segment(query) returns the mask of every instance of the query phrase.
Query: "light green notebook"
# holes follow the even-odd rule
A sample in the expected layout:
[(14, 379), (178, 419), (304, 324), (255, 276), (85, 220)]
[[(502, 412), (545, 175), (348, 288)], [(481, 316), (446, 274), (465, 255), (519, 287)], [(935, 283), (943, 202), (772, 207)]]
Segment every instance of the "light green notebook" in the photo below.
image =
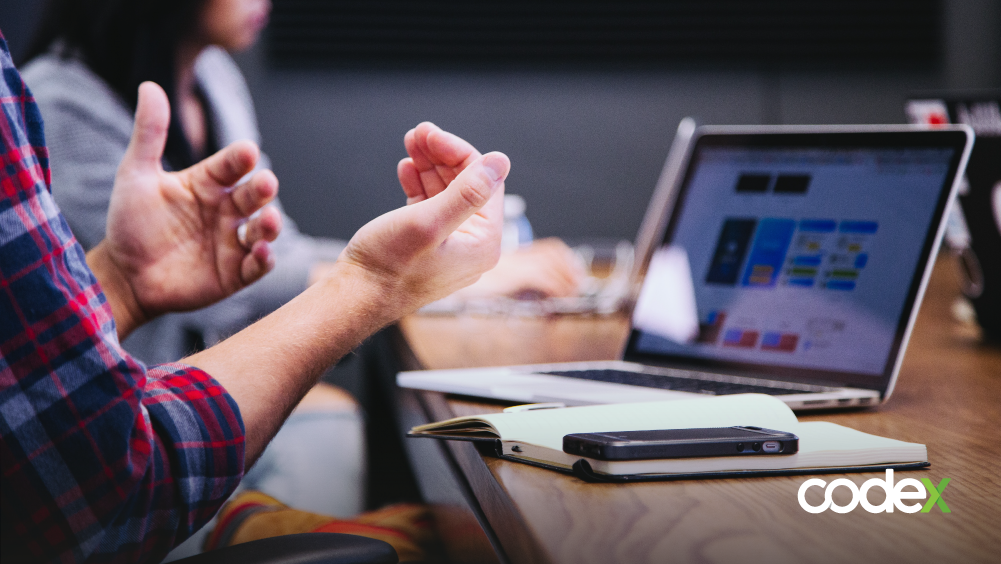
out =
[[(917, 468), (928, 466), (926, 446), (872, 435), (828, 422), (799, 422), (789, 407), (772, 395), (742, 394), (717, 397), (629, 404), (613, 404), (460, 417), (413, 428), (409, 436), (493, 442), (500, 457), (562, 471), (573, 471), (585, 478), (624, 481), (651, 479), (770, 474), (799, 474)], [(563, 436), (574, 433), (609, 432), (732, 426), (754, 426), (793, 433), (799, 437), (799, 451), (790, 455), (733, 456), (619, 461), (603, 461), (565, 453), (562, 449)]]

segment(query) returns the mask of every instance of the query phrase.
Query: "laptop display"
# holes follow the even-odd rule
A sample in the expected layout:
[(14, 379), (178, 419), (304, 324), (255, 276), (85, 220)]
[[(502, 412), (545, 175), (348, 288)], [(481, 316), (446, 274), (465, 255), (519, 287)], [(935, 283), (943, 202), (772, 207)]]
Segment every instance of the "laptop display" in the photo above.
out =
[(792, 381), (885, 389), (902, 343), (966, 142), (963, 132), (943, 131), (939, 137), (915, 136), (904, 133), (801, 135), (702, 135), (695, 144), (662, 245), (687, 252), (700, 326), (694, 341), (683, 344), (636, 327), (627, 346), (626, 360), (656, 364), (684, 365), (740, 374), (763, 374)]

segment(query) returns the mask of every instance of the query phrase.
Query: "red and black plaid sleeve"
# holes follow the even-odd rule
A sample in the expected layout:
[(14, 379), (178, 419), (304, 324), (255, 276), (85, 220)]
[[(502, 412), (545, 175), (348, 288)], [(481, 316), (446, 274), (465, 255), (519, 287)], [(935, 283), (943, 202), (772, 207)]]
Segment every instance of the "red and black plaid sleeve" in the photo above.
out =
[(121, 349), (110, 307), (84, 256), (52, 198), (41, 115), (11, 61), (7, 45), (0, 34), (0, 103), (3, 115), (0, 121), (0, 463), (0, 556), (4, 562), (156, 562), (210, 518), (238, 484), (244, 467), (244, 431), (237, 405), (220, 384), (198, 369), (181, 365), (144, 366)]

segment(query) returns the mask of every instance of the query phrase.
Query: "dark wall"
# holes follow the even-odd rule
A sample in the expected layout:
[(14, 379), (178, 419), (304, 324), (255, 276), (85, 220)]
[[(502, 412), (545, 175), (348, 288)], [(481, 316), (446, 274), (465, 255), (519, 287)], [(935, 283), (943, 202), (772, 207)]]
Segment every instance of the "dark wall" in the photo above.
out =
[(905, 70), (852, 70), (764, 69), (759, 67), (679, 65), (655, 71), (365, 71), (361, 70), (269, 71), (262, 48), (239, 57), (253, 87), (265, 143), (283, 187), (282, 197), (289, 212), (307, 232), (346, 238), (371, 218), (403, 203), (395, 176), (395, 163), (404, 156), (402, 135), (421, 120), (430, 120), (464, 137), (483, 150), (503, 150), (514, 163), (507, 190), (526, 197), (529, 217), (538, 234), (572, 238), (593, 237), (634, 238), (678, 121), (688, 114), (714, 124), (779, 123), (899, 123), (904, 121), (903, 104), (908, 93), (929, 89), (1001, 87), (1001, 3), (991, 0), (956, 0), (947, 2), (943, 63)]
[(371, 217), (401, 205), (403, 198), (395, 178), (395, 164), (403, 156), (402, 134), (422, 120), (430, 120), (470, 140), (482, 150), (503, 150), (514, 163), (507, 190), (526, 197), (529, 217), (538, 234), (570, 237), (597, 236), (633, 239), (679, 120), (689, 114), (704, 123), (727, 124), (772, 123), (882, 123), (903, 121), (903, 98), (908, 91), (940, 87), (945, 83), (937, 72), (805, 74), (762, 73), (751, 70), (707, 70), (691, 69), (657, 73), (608, 73), (550, 74), (531, 73), (433, 74), (341, 72), (314, 73), (271, 73), (254, 85), (265, 148), (272, 156), (289, 213), (310, 233), (347, 237)]
[[(253, 89), (266, 150), (282, 183), (282, 199), (290, 215), (309, 233), (346, 238), (368, 220), (403, 203), (395, 175), (395, 163), (404, 156), (402, 134), (421, 120), (430, 120), (466, 138), (483, 150), (503, 150), (512, 157), (513, 167), (507, 189), (528, 199), (528, 214), (538, 234), (545, 236), (633, 238), (679, 119), (690, 114), (704, 123), (896, 123), (904, 120), (903, 101), (910, 92), (925, 90), (1001, 87), (1001, 3), (994, 0), (949, 0), (946, 4), (945, 51), (942, 63), (904, 70), (856, 69), (765, 68), (759, 65), (677, 65), (657, 70), (613, 71), (536, 71), (275, 70), (266, 63), (263, 47), (237, 57)], [(0, 27), (16, 49), (20, 48), (38, 12), (36, 0), (0, 0)]]
[(26, 47), (34, 26), (39, 16), (45, 0), (0, 0), (0, 29), (3, 33), (16, 60), (18, 56)]

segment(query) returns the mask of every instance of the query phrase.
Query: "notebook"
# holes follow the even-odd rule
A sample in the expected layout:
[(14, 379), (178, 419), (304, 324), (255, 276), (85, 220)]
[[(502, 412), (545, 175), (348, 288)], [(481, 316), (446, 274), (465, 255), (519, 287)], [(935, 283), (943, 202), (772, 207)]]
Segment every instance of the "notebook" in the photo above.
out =
[[(890, 397), (944, 228), (944, 216), (951, 205), (974, 138), (968, 126), (949, 126), (935, 130), (904, 126), (698, 127), (681, 149), (673, 148), (647, 215), (641, 240), (652, 240), (632, 318), (632, 331), (621, 360), (597, 362), (409, 372), (398, 374), (399, 386), (529, 403), (554, 402), (576, 405), (686, 399), (696, 394), (715, 395), (758, 393), (774, 395), (796, 410), (876, 405)], [(693, 323), (679, 323), (690, 309)]]
[[(565, 472), (584, 474), (584, 478), (631, 481), (649, 479), (816, 473), (917, 468), (928, 466), (926, 446), (863, 433), (829, 422), (799, 422), (789, 407), (774, 396), (756, 394), (672, 401), (592, 406), (467, 416), (412, 428), (410, 436), (491, 442), (501, 457)], [(566, 434), (731, 426), (753, 426), (789, 432), (799, 436), (799, 451), (793, 455), (775, 455), (608, 461), (566, 454), (561, 447)]]

